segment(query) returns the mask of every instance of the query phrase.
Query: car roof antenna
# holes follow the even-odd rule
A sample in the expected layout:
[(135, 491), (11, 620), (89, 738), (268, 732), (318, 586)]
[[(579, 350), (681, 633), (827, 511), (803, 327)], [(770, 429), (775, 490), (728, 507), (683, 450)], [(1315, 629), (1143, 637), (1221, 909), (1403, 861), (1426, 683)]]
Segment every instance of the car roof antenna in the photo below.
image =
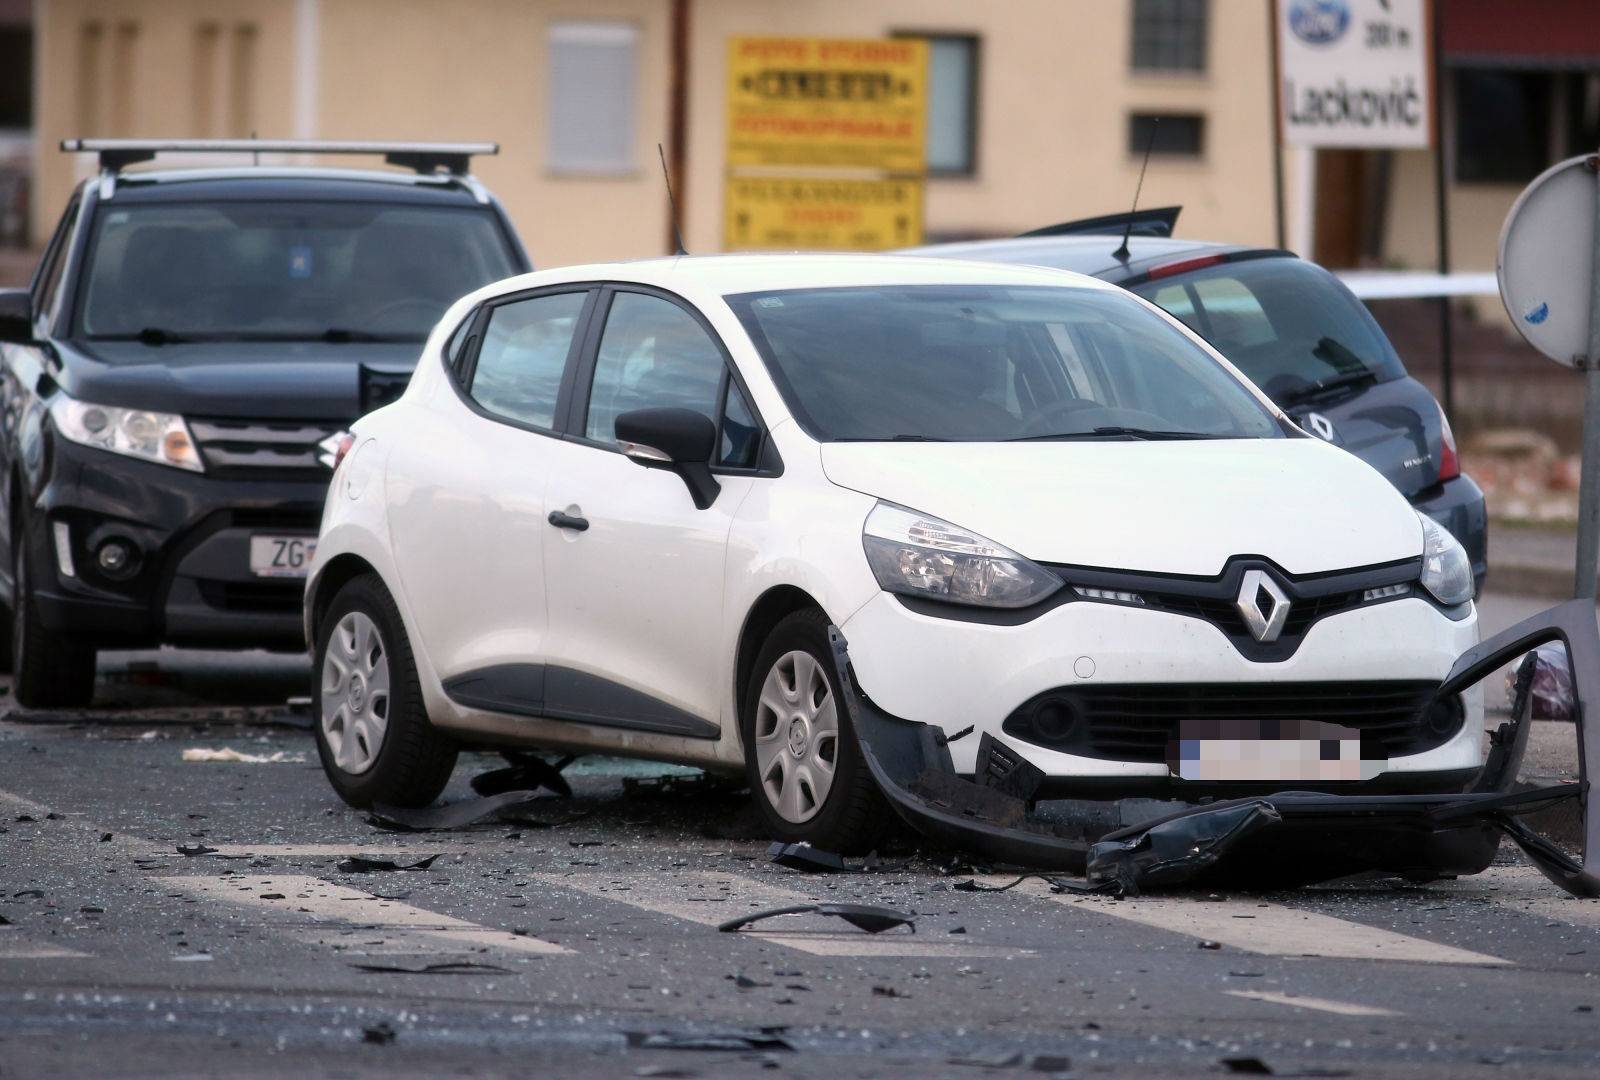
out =
[(671, 184), (670, 173), (666, 162), (662, 145), (658, 142), (658, 155), (660, 159), (668, 196), (671, 215), (671, 221), (676, 248), (673, 254), (677, 256), (684, 256), (688, 254), (685, 248), (681, 232), (679, 214)]
[(1158, 126), (1160, 121), (1158, 117), (1151, 117), (1149, 133), (1147, 137), (1139, 176), (1131, 210), (1126, 222), (1121, 244), (1113, 253), (1113, 257), (1125, 264), (1130, 257), (1129, 242), (1143, 182), (1153, 147)]

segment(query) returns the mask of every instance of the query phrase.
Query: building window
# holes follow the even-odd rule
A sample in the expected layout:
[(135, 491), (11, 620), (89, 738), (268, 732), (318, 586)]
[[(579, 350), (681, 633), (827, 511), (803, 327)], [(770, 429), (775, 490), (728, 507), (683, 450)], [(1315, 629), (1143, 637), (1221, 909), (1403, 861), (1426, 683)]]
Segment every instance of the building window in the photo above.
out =
[(978, 38), (970, 36), (929, 36), (926, 166), (929, 173), (939, 175), (971, 176), (976, 172), (976, 142)]
[(638, 29), (630, 23), (605, 20), (573, 20), (552, 23), (549, 30), (549, 102), (546, 163), (551, 172), (620, 175), (635, 171), (635, 123), (638, 51)]
[(1167, 72), (1201, 72), (1206, 71), (1208, 0), (1134, 0), (1133, 11), (1131, 67), (1136, 71)]
[(32, 32), (28, 26), (0, 26), (0, 130), (26, 130), (32, 127)]
[(1205, 117), (1196, 114), (1148, 113), (1135, 113), (1130, 115), (1128, 148), (1130, 155), (1142, 158), (1148, 145), (1151, 154), (1181, 157), (1201, 157), (1204, 152)]

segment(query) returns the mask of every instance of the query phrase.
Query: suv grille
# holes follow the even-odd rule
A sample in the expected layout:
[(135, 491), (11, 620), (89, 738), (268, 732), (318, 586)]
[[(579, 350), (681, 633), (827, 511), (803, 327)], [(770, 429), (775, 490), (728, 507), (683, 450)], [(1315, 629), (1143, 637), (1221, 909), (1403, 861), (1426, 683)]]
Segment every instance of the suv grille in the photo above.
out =
[(302, 609), (304, 588), (302, 581), (261, 583), (202, 580), (197, 584), (202, 597), (211, 607), (226, 611), (267, 614), (295, 613)]
[(215, 419), (193, 419), (190, 426), (208, 470), (216, 475), (285, 476), (301, 478), (312, 476), (327, 477), (328, 470), (319, 459), (321, 441), (343, 429), (336, 421), (289, 421), (285, 422)]
[(1031, 699), (1007, 718), (1002, 730), (1020, 739), (1068, 753), (1108, 760), (1155, 762), (1168, 760), (1168, 744), (1178, 739), (1184, 720), (1243, 719), (1260, 721), (1268, 738), (1275, 722), (1312, 720), (1340, 725), (1363, 733), (1363, 756), (1391, 758), (1422, 752), (1443, 744), (1459, 730), (1465, 715), (1457, 698), (1428, 707), (1437, 683), (1420, 681), (1217, 684), (1151, 684), (1062, 687)]

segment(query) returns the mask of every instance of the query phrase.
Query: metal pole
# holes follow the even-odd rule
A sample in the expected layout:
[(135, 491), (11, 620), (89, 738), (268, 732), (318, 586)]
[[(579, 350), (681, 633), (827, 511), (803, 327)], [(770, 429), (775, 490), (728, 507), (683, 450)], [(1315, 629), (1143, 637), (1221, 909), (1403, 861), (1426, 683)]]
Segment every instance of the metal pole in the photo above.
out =
[(1596, 176), (1596, 197), (1591, 258), (1591, 293), (1587, 355), (1582, 360), (1585, 382), (1585, 395), (1580, 482), (1580, 498), (1575, 579), (1575, 598), (1593, 600), (1596, 596), (1597, 561), (1600, 557), (1600, 175), (1595, 174), (1598, 157), (1591, 159), (1590, 173)]
[[(1437, 268), (1440, 275), (1448, 275), (1451, 263), (1448, 227), (1447, 139), (1443, 121), (1444, 71), (1441, 49), (1443, 40), (1441, 10), (1443, 5), (1435, 1), (1431, 6), (1432, 117), (1435, 151), (1434, 185), (1436, 206)], [(1449, 297), (1441, 296), (1437, 299), (1439, 323), (1441, 396), (1446, 417), (1454, 414), (1453, 333)]]
[[(1273, 166), (1274, 174), (1275, 242), (1279, 249), (1286, 249), (1285, 196), (1280, 65), (1278, 35), (1278, 0), (1267, 0), (1271, 89)], [(1299, 252), (1301, 256), (1309, 257), (1310, 252)]]

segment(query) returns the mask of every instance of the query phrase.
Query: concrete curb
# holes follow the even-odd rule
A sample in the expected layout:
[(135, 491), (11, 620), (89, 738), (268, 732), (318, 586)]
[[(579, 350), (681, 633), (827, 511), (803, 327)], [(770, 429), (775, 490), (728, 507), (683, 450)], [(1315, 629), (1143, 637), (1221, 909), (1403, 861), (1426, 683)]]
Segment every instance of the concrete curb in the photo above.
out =
[(1527, 595), (1556, 600), (1571, 599), (1574, 585), (1574, 570), (1570, 567), (1560, 569), (1546, 565), (1522, 564), (1490, 561), (1484, 591)]

